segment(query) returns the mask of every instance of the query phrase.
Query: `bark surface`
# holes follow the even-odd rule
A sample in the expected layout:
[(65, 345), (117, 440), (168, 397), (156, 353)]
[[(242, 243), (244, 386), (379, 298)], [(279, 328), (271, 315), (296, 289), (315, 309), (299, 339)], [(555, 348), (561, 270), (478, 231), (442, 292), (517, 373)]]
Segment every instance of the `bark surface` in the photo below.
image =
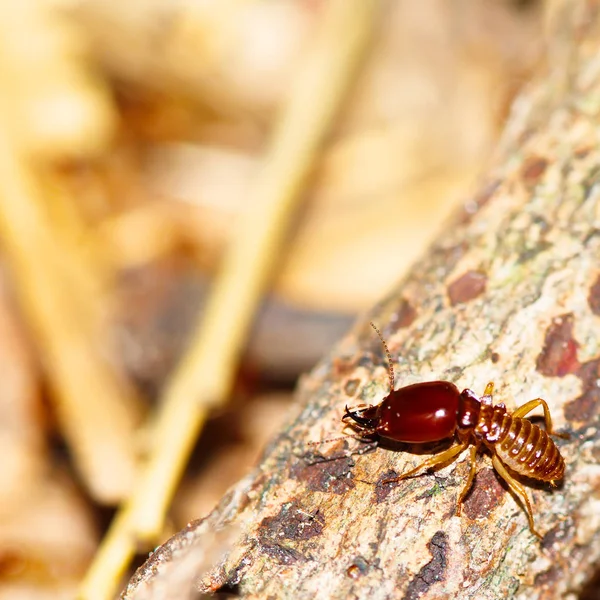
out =
[[(560, 36), (555, 36), (549, 54), (552, 61), (516, 102), (500, 147), (479, 192), (390, 296), (373, 309), (300, 384), (295, 412), (254, 471), (236, 485), (206, 519), (193, 523), (155, 552), (130, 582), (125, 598), (183, 598), (196, 589), (203, 591), (234, 590), (245, 598), (337, 598), (404, 599), (452, 597), (477, 600), (504, 598), (551, 599), (584, 589), (600, 558), (600, 422), (600, 15), (597, 1), (561, 3), (553, 19)], [(373, 447), (352, 439), (312, 447), (306, 443), (341, 435), (344, 405), (377, 404), (388, 392), (387, 363), (381, 344), (367, 322), (371, 319), (380, 327), (394, 359), (398, 385), (443, 378), (482, 394), (488, 380), (496, 383), (495, 402), (504, 401), (510, 409), (541, 396), (549, 403), (556, 430), (570, 433), (569, 440), (555, 440), (568, 466), (563, 483), (556, 489), (527, 480), (537, 528), (545, 535), (541, 542), (530, 534), (524, 509), (497, 478), (488, 455), (479, 455), (477, 477), (458, 517), (455, 504), (468, 472), (468, 452), (450, 467), (391, 485), (381, 482), (414, 466), (440, 447), (396, 446)]]

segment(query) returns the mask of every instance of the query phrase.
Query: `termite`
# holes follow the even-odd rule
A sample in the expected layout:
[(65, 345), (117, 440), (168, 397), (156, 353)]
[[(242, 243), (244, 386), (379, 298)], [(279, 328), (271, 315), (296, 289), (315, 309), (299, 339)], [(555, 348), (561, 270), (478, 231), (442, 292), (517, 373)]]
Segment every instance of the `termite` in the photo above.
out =
[[(535, 398), (509, 413), (504, 403), (492, 404), (494, 382), (489, 382), (480, 398), (470, 388), (460, 392), (454, 383), (443, 381), (424, 382), (394, 389), (394, 372), (390, 352), (380, 331), (371, 323), (383, 345), (388, 359), (390, 392), (379, 404), (346, 409), (342, 419), (344, 423), (350, 418), (350, 425), (362, 436), (376, 435), (389, 440), (408, 443), (424, 443), (441, 441), (450, 438), (456, 439), (457, 443), (446, 450), (429, 458), (416, 467), (384, 483), (400, 481), (441, 464), (454, 462), (470, 445), (470, 472), (457, 501), (457, 515), (461, 513), (461, 505), (473, 483), (476, 469), (476, 454), (483, 445), (490, 451), (494, 469), (526, 508), (530, 531), (540, 539), (542, 535), (535, 529), (532, 508), (525, 489), (511, 473), (550, 483), (553, 487), (563, 478), (565, 467), (564, 460), (550, 435), (565, 436), (554, 432), (549, 407), (543, 398)], [(540, 405), (544, 409), (545, 431), (524, 417)]]

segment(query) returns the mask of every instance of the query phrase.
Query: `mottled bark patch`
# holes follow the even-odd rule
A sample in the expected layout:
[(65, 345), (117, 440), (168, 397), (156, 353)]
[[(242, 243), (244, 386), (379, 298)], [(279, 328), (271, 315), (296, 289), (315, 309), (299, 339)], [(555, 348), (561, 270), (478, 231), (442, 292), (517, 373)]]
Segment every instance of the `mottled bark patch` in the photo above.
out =
[(565, 404), (564, 409), (565, 418), (570, 421), (588, 422), (597, 412), (600, 401), (600, 390), (594, 389), (585, 392), (574, 400)]
[(138, 574), (142, 576), (145, 571), (156, 569), (163, 563), (171, 561), (173, 556), (173, 552), (191, 544), (193, 540), (190, 534), (201, 525), (203, 519), (197, 519), (192, 521), (185, 527), (174, 535), (166, 542), (153, 551), (143, 566), (138, 569), (130, 582), (130, 586)]
[(344, 392), (346, 396), (352, 397), (354, 396), (361, 383), (361, 380), (357, 378), (349, 379), (344, 386)]
[(280, 543), (285, 540), (300, 541), (307, 540), (321, 534), (325, 525), (325, 521), (322, 515), (318, 512), (312, 513), (301, 508), (298, 502), (293, 501), (284, 504), (277, 515), (263, 519), (258, 528), (258, 536), (262, 545), (272, 545), (275, 543)]
[(553, 585), (562, 578), (562, 570), (555, 566), (552, 566), (551, 568), (545, 571), (539, 573), (535, 576), (534, 581), (534, 585), (536, 589), (540, 589), (544, 587), (552, 586)]
[(501, 182), (499, 180), (495, 180), (483, 186), (480, 192), (472, 199), (464, 203), (462, 212), (459, 214), (458, 221), (459, 224), (465, 224), (471, 221), (478, 211), (490, 201), (496, 191), (499, 187)]
[[(358, 367), (363, 367), (369, 370), (373, 369), (374, 366), (377, 366), (374, 361), (373, 355), (368, 354), (364, 354), (358, 359), (357, 364)], [(382, 364), (381, 362), (380, 360), (380, 364)]]
[(375, 499), (378, 504), (386, 500), (391, 492), (400, 482), (384, 483), (387, 480), (392, 479), (398, 476), (398, 474), (395, 470), (392, 469), (382, 472), (377, 479), (375, 486)]
[[(422, 493), (415, 498), (416, 501), (424, 500), (432, 497), (444, 492), (445, 491), (436, 480), (432, 486)], [(451, 509), (454, 511), (454, 508)]]
[(573, 519), (569, 517), (560, 521), (551, 529), (545, 534), (541, 542), (541, 547), (545, 550), (551, 550), (555, 544), (564, 545), (566, 541), (572, 539), (575, 533)]
[(432, 556), (431, 560), (421, 568), (419, 572), (409, 584), (404, 600), (416, 600), (430, 588), (434, 584), (445, 579), (447, 564), (448, 538), (444, 532), (438, 531), (434, 535), (427, 546)]
[(279, 564), (290, 565), (302, 560), (303, 561), (307, 560), (305, 556), (300, 552), (290, 547), (285, 546), (281, 544), (271, 543), (260, 543), (260, 549), (262, 553), (267, 555), (276, 560)]
[(355, 487), (353, 479), (352, 470), (354, 463), (352, 457), (341, 457), (310, 464), (302, 463), (294, 465), (291, 470), (290, 476), (296, 480), (304, 482), (309, 490), (314, 491), (328, 492), (336, 494), (342, 494)]
[(579, 370), (580, 366), (577, 356), (578, 343), (573, 336), (573, 315), (570, 313), (554, 318), (546, 332), (543, 348), (536, 361), (536, 367), (537, 371), (546, 376), (555, 377), (562, 377), (571, 373), (575, 373)]
[(247, 569), (251, 566), (253, 561), (246, 558), (243, 558), (227, 575), (227, 580), (219, 586), (210, 588), (210, 593), (215, 595), (218, 598), (223, 597), (228, 598), (238, 596), (240, 595), (239, 585)]
[(565, 418), (571, 421), (587, 422), (597, 414), (600, 403), (600, 389), (598, 382), (600, 379), (600, 358), (597, 358), (582, 364), (577, 374), (581, 380), (583, 385), (583, 393), (572, 401), (565, 403), (564, 410)]
[(477, 474), (475, 481), (471, 491), (463, 503), (463, 512), (469, 519), (488, 518), (494, 509), (501, 503), (503, 496), (507, 493), (505, 489), (501, 484), (493, 469), (489, 468), (481, 469)]
[(600, 274), (590, 289), (588, 300), (590, 307), (592, 311), (595, 315), (600, 316)]
[(399, 308), (394, 312), (386, 329), (386, 333), (390, 330), (396, 331), (408, 327), (413, 323), (417, 316), (417, 311), (406, 299), (402, 298)]
[(357, 364), (356, 357), (350, 357), (352, 358), (344, 357), (335, 357), (332, 362), (333, 372), (334, 376), (341, 378), (351, 374), (356, 370)]
[[(153, 551), (143, 565), (136, 570), (122, 594), (123, 597), (128, 597), (142, 582), (150, 580), (152, 576), (173, 561), (173, 557), (179, 552), (198, 541), (193, 538), (193, 532), (199, 528), (203, 520), (198, 519), (192, 521), (184, 528), (171, 537), (163, 544)], [(217, 581), (215, 576), (208, 583), (212, 590), (222, 586), (222, 581)]]
[(530, 187), (537, 185), (540, 179), (545, 172), (549, 164), (548, 160), (542, 157), (535, 157), (535, 156), (528, 159), (524, 164), (521, 171), (522, 179), (527, 186)]
[(469, 270), (452, 282), (448, 287), (448, 295), (452, 306), (470, 301), (478, 297), (485, 291), (487, 283), (487, 275), (481, 272), (473, 270)]
[[(452, 245), (443, 245), (433, 246), (430, 258), (432, 265), (438, 265), (443, 269), (443, 274), (449, 274), (469, 250), (468, 244), (464, 242), (465, 241)], [(432, 279), (432, 283), (439, 284), (439, 270)]]

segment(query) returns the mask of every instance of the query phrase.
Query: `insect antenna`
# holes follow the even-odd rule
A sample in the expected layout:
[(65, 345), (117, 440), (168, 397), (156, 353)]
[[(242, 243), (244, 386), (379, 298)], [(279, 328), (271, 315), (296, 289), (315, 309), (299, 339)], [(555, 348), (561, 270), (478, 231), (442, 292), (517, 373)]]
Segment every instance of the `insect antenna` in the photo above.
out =
[(314, 446), (334, 442), (339, 441), (350, 438), (358, 440), (363, 442), (367, 442), (366, 437), (372, 435), (376, 433), (375, 429), (371, 430), (363, 431), (361, 433), (349, 434), (321, 440), (307, 442), (306, 445), (310, 446)]
[[(371, 429), (363, 429), (360, 433), (348, 434), (316, 441), (311, 441), (306, 443), (307, 446), (314, 446), (339, 441), (350, 438), (356, 439), (363, 442), (367, 441), (368, 436), (372, 435), (377, 433), (377, 428)], [(372, 321), (370, 324), (377, 334), (383, 345), (388, 361), (388, 371), (390, 386), (390, 393), (394, 391), (395, 377), (391, 353), (380, 331)], [(347, 406), (345, 411), (348, 411)]]
[(370, 324), (377, 334), (383, 345), (387, 356), (389, 370), (388, 371), (389, 375), (390, 387), (390, 393), (394, 391), (394, 386), (395, 380), (393, 364), (391, 354), (387, 345), (380, 331), (372, 321)]

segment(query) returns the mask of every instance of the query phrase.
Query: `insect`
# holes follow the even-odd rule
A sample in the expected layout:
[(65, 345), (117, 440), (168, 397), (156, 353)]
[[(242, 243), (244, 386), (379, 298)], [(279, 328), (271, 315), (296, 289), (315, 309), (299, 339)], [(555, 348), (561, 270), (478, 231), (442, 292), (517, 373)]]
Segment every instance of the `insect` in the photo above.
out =
[[(513, 473), (546, 482), (554, 486), (564, 476), (565, 462), (550, 435), (565, 436), (553, 432), (551, 415), (546, 401), (540, 398), (529, 401), (509, 414), (504, 403), (492, 404), (494, 382), (489, 382), (480, 398), (470, 388), (460, 392), (453, 383), (445, 381), (431, 381), (394, 389), (394, 373), (390, 352), (380, 331), (371, 323), (383, 344), (389, 364), (390, 393), (378, 404), (346, 409), (342, 420), (350, 425), (362, 436), (374, 435), (398, 442), (423, 443), (439, 441), (453, 437), (458, 442), (444, 451), (429, 458), (416, 467), (384, 483), (400, 481), (441, 464), (454, 462), (470, 445), (470, 472), (457, 501), (457, 515), (461, 510), (461, 504), (473, 483), (476, 467), (476, 455), (483, 445), (491, 454), (494, 468), (510, 489), (522, 502), (526, 510), (531, 532), (541, 539), (541, 534), (535, 529), (532, 508), (524, 487), (515, 478)], [(546, 430), (542, 429), (523, 417), (539, 406), (543, 408)]]

